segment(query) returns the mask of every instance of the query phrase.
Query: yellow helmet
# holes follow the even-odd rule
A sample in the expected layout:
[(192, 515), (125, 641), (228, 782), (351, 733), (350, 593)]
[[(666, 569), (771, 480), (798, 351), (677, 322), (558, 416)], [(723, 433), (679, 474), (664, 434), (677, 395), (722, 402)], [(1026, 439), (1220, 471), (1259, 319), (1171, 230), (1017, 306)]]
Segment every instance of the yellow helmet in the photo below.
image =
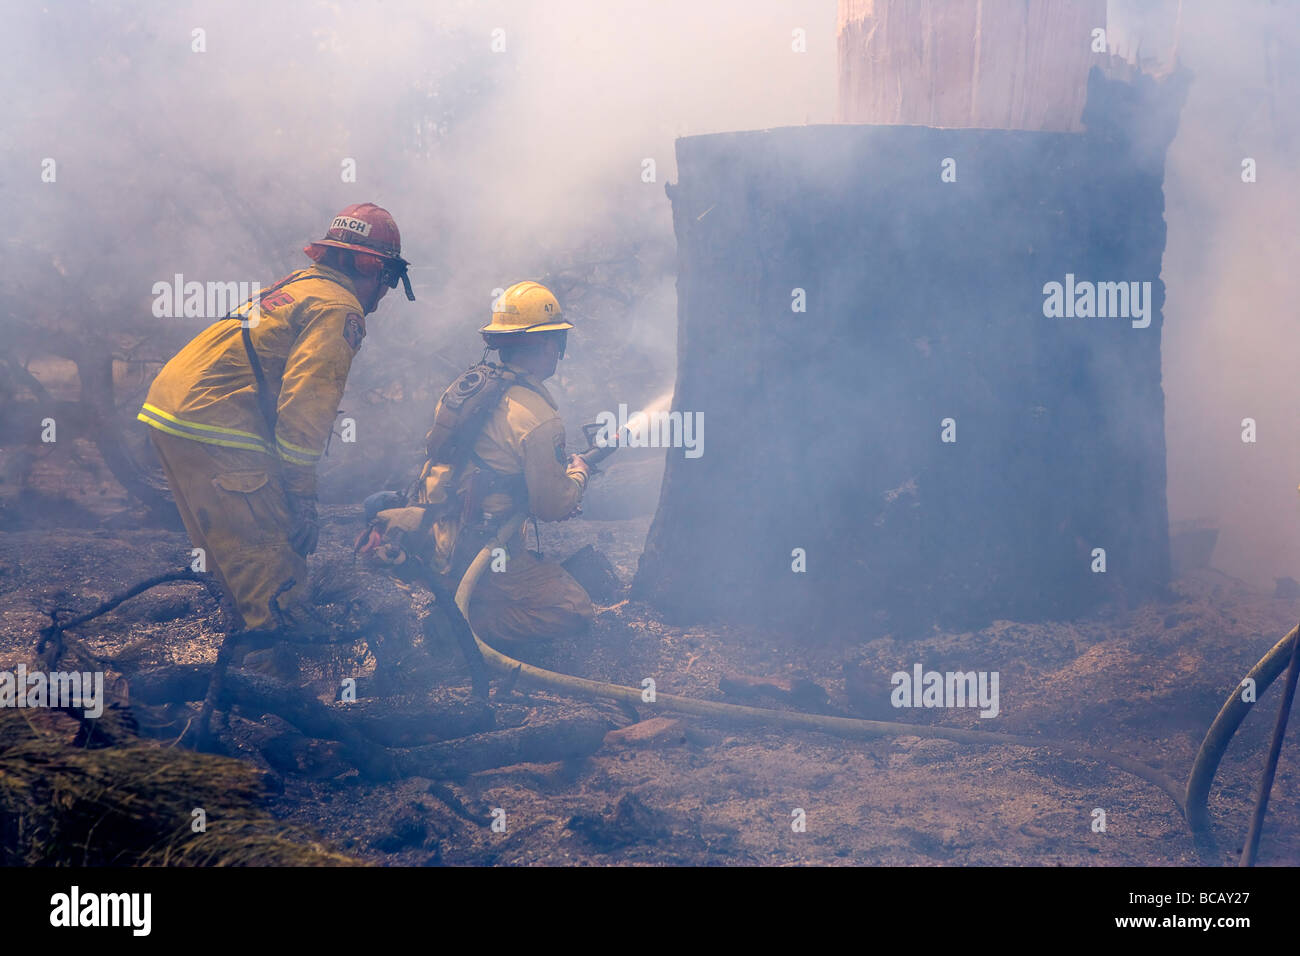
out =
[(492, 336), (522, 333), (567, 330), (575, 327), (564, 319), (560, 304), (549, 289), (535, 281), (523, 281), (513, 285), (504, 292), (494, 305), (491, 322), (479, 330), (483, 334)]

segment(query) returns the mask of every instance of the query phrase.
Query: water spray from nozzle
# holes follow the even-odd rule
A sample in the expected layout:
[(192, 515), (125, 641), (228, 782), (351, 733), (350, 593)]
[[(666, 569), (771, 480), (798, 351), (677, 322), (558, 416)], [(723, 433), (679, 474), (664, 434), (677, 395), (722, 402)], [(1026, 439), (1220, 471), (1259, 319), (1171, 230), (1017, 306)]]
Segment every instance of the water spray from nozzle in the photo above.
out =
[(650, 416), (655, 413), (667, 410), (671, 403), (674, 392), (670, 389), (639, 411), (628, 417), (625, 423), (614, 432), (612, 436), (606, 436), (609, 426), (599, 422), (585, 424), (581, 427), (588, 447), (579, 454), (593, 469), (620, 448), (628, 444), (631, 436), (647, 429), (650, 424)]

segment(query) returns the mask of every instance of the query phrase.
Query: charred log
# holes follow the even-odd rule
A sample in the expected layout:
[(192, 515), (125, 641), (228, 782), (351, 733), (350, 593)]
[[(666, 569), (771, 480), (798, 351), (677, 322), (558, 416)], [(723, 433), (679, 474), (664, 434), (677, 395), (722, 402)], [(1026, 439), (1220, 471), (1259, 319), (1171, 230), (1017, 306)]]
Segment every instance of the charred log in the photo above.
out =
[(485, 733), (407, 750), (397, 755), (396, 762), (400, 775), (436, 778), (454, 778), (489, 769), (523, 763), (539, 763), (578, 759), (595, 753), (602, 746), (606, 733), (615, 726), (606, 716), (593, 708), (574, 715), (540, 724)]
[[(309, 736), (343, 741), (355, 734), (384, 746), (401, 746), (465, 736), (494, 727), (493, 709), (481, 699), (439, 692), (420, 698), (361, 699), (351, 703), (321, 704), (305, 691), (269, 677), (233, 669), (227, 673), (220, 701), (222, 707), (238, 706), (246, 710), (277, 714)], [(211, 665), (177, 665), (141, 671), (129, 679), (131, 701), (151, 705), (202, 700), (207, 691), (212, 670)]]

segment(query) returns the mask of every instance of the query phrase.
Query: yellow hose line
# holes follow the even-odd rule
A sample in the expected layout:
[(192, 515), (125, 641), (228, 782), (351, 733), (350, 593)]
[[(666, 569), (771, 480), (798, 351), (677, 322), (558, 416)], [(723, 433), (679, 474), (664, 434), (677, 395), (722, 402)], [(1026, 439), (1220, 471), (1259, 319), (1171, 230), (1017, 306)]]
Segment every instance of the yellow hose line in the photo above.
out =
[[(853, 739), (867, 739), (892, 736), (917, 736), (980, 745), (1008, 745), (1051, 750), (1063, 755), (1111, 764), (1160, 787), (1184, 812), (1184, 788), (1167, 775), (1136, 760), (1104, 750), (1043, 738), (921, 725), (819, 715), (715, 702), (659, 693), (653, 702), (644, 701), (641, 690), (567, 675), (539, 668), (500, 653), (474, 633), (474, 638), (489, 667), (522, 680), (580, 698), (617, 700), (633, 705), (751, 725), (808, 730)], [(485, 545), (468, 568), (456, 592), (455, 601), (468, 623), (470, 598), (491, 558), (492, 549), (503, 546), (516, 534), (526, 516), (516, 515)]]

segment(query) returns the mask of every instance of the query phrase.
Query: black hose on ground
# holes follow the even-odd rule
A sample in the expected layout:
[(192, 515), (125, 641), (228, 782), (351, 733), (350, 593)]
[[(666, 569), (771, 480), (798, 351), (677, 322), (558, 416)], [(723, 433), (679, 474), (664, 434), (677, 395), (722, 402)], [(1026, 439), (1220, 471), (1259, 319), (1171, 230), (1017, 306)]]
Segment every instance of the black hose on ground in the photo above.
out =
[(467, 612), (462, 611), (452, 595), (435, 571), (420, 565), (419, 581), (433, 593), (437, 606), (442, 610), (465, 659), (471, 678), (471, 688), (474, 695), (484, 700), (488, 698), (490, 690), (490, 676), (484, 659), (475, 641), (475, 637), (468, 622)]
[(1300, 674), (1300, 640), (1296, 640), (1292, 645), (1283, 697), (1276, 722), (1264, 771), (1262, 775), (1254, 811), (1239, 865), (1248, 868), (1254, 864), (1278, 761), (1296, 691), (1297, 679)]
[[(1231, 692), (1205, 735), (1188, 778), (1183, 803), (1187, 820), (1193, 831), (1199, 834), (1209, 833), (1210, 825), (1207, 804), (1209, 791), (1219, 764), (1235, 732), (1258, 699), (1283, 670), (1289, 659), (1297, 637), (1297, 629), (1293, 628), (1287, 635), (1274, 645)], [(1243, 700), (1242, 684), (1248, 679), (1255, 683), (1251, 702)]]

